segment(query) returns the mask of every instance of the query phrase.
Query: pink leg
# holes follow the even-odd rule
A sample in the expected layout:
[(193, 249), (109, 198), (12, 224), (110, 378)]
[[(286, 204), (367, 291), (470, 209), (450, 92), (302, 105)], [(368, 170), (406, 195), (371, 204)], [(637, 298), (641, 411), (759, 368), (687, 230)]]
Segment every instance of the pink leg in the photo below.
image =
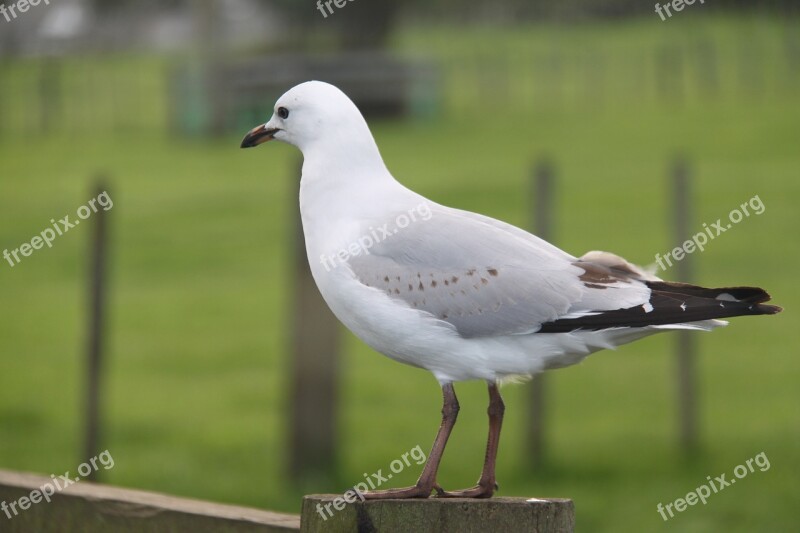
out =
[(441, 493), (442, 489), (436, 484), (436, 476), (447, 441), (455, 424), (460, 407), (452, 384), (448, 383), (442, 387), (443, 395), (442, 421), (432, 448), (422, 472), (416, 484), (412, 487), (364, 492), (362, 496), (366, 499), (428, 498), (434, 489)]
[(488, 409), (489, 421), (489, 432), (485, 460), (481, 476), (476, 486), (468, 489), (456, 491), (440, 492), (439, 497), (489, 498), (492, 496), (497, 487), (495, 477), (495, 470), (500, 434), (505, 407), (496, 384), (491, 382), (488, 386), (490, 400)]

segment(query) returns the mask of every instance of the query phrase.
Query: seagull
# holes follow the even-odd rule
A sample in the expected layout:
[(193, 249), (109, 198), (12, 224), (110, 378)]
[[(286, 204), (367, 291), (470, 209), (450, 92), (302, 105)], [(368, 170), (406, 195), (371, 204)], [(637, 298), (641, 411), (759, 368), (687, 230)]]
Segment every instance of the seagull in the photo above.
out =
[[(240, 147), (251, 148), (274, 139), (297, 147), (304, 154), (299, 199), (308, 261), (318, 289), (335, 316), (367, 345), (396, 361), (431, 371), (440, 384), (443, 396), (442, 421), (422, 473), (413, 487), (364, 492), (367, 499), (447, 497), (489, 498), (496, 490), (495, 467), (505, 406), (498, 385), (552, 369), (575, 365), (595, 350), (608, 349), (666, 330), (709, 330), (728, 324), (720, 318), (780, 313), (781, 307), (763, 304), (771, 297), (759, 287), (708, 288), (666, 281), (612, 253), (593, 251), (578, 258), (519, 228), (479, 214), (440, 205), (406, 188), (389, 173), (364, 117), (345, 93), (329, 83), (311, 81), (297, 85), (278, 98), (270, 120), (246, 133)], [(488, 386), (489, 433), (484, 465), (476, 487), (446, 492), (437, 482), (437, 470), (460, 408), (453, 383), (468, 380), (484, 380)]]

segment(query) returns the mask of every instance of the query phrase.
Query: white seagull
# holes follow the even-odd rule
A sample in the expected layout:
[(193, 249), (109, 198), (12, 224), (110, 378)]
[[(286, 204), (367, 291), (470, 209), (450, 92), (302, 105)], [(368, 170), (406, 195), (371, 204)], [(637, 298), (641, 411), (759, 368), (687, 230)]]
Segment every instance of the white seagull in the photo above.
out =
[[(490, 497), (496, 489), (495, 466), (504, 405), (497, 387), (500, 382), (578, 363), (590, 353), (624, 344), (661, 331), (678, 329), (707, 330), (727, 324), (719, 318), (742, 315), (775, 314), (782, 309), (761, 303), (770, 300), (764, 289), (747, 287), (711, 288), (665, 282), (616, 255), (595, 251), (578, 258), (519, 228), (485, 216), (440, 205), (412, 191), (396, 181), (386, 167), (365, 119), (351, 100), (335, 86), (314, 80), (295, 86), (278, 99), (269, 122), (250, 131), (240, 144), (244, 149), (275, 139), (298, 147), (304, 156), (300, 189), (300, 208), (310, 269), (324, 299), (338, 319), (372, 348), (394, 360), (431, 371), (443, 389), (442, 422), (419, 480), (413, 487), (368, 492), (366, 498), (429, 497), (434, 490), (442, 497)], [(487, 381), (489, 392), (489, 436), (484, 467), (476, 487), (447, 493), (438, 484), (435, 475), (459, 410), (453, 382), (476, 379)]]

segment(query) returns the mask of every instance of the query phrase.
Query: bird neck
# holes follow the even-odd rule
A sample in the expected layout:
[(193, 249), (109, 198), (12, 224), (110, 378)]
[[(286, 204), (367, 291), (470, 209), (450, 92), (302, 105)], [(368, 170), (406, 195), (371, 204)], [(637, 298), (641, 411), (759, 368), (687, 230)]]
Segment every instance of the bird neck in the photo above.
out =
[(360, 225), (385, 217), (387, 212), (404, 205), (411, 193), (394, 179), (384, 164), (375, 145), (371, 152), (365, 147), (357, 148), (352, 152), (338, 152), (336, 157), (325, 157), (323, 153), (315, 151), (304, 151), (304, 161), (300, 186), (300, 209), (304, 228), (310, 247), (316, 242), (332, 242), (339, 238), (347, 239), (350, 231), (360, 234)]
[(303, 176), (308, 187), (324, 191), (346, 191), (350, 189), (369, 188), (377, 183), (394, 181), (385, 164), (375, 141), (367, 130), (367, 135), (345, 136), (334, 136), (319, 140), (311, 145), (302, 147), (303, 157)]

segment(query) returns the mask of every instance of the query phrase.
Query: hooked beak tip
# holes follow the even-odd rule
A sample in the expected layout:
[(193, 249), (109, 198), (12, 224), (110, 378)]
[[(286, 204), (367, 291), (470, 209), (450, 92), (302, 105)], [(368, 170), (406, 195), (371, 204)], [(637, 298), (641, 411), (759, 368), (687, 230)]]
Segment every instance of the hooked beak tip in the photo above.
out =
[(240, 146), (242, 148), (251, 148), (274, 139), (274, 135), (280, 130), (276, 128), (266, 128), (266, 125), (261, 125), (248, 132), (243, 139)]

